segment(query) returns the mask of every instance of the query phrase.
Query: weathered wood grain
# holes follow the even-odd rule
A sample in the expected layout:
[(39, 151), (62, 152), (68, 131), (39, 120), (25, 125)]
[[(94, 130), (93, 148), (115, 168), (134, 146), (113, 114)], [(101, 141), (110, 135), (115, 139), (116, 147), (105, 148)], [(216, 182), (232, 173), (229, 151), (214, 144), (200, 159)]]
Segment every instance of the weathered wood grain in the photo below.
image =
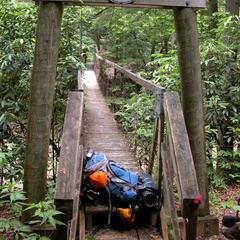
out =
[(79, 162), (81, 159), (79, 155), (80, 142), (81, 132), (81, 126), (83, 123), (82, 117), (83, 117), (83, 92), (70, 92), (69, 95), (64, 124), (63, 131), (61, 147), (57, 179), (55, 196), (54, 197), (55, 199), (64, 200), (73, 200), (75, 197), (76, 182), (78, 182), (80, 177), (79, 172)]
[(67, 238), (68, 226), (68, 222), (71, 221), (70, 228), (70, 239), (75, 239), (78, 219), (79, 198), (82, 175), (83, 162), (82, 158), (83, 154), (83, 148), (80, 144), (82, 140), (83, 108), (83, 92), (69, 92), (69, 93), (64, 123), (59, 163), (57, 175), (56, 188), (54, 197), (56, 206), (58, 210), (64, 213), (63, 215), (60, 215), (59, 220), (65, 223), (67, 226), (57, 225), (57, 239), (62, 240)]
[(85, 219), (85, 210), (83, 205), (81, 205), (79, 213), (79, 238), (80, 240), (85, 239), (85, 230), (86, 226)]
[[(44, 199), (46, 191), (47, 175), (47, 171), (49, 156), (49, 140), (53, 105), (54, 91), (54, 86), (56, 75), (56, 71), (61, 24), (63, 9), (63, 4), (60, 2), (44, 2), (39, 8), (38, 20), (36, 36), (36, 42), (32, 72), (32, 77), (30, 87), (29, 107), (28, 111), (27, 134), (24, 167), (24, 189), (27, 203), (36, 203)], [(31, 220), (32, 215), (34, 215), (34, 209), (30, 209), (22, 212), (22, 221), (27, 222)]]
[(171, 174), (171, 170), (169, 166), (169, 160), (167, 155), (166, 148), (165, 144), (162, 144), (162, 149), (161, 153), (163, 170), (164, 186), (164, 200), (166, 204), (165, 203), (164, 208), (167, 208), (167, 213), (170, 213), (171, 219), (172, 228), (174, 233), (174, 238), (175, 240), (179, 240), (181, 239), (181, 235), (176, 208), (175, 203), (173, 188), (173, 183)]
[(193, 240), (196, 239), (196, 230), (198, 214), (198, 205), (194, 203), (194, 201), (199, 192), (196, 174), (193, 160), (189, 142), (188, 136), (185, 124), (182, 110), (179, 98), (177, 92), (166, 92), (164, 95), (164, 110), (166, 118), (167, 138), (168, 142), (167, 151), (168, 157), (172, 162), (174, 171), (174, 175), (176, 178), (176, 183), (179, 195), (180, 200), (182, 217), (186, 219), (185, 224), (187, 230), (184, 239), (189, 239)]
[(74, 195), (73, 202), (72, 218), (70, 226), (69, 240), (74, 240), (76, 239), (76, 235), (78, 224), (77, 226), (79, 219), (79, 214), (80, 196), (80, 189), (82, 182), (83, 164), (83, 146), (81, 145), (78, 150), (78, 157), (76, 163), (75, 169), (72, 170), (76, 171), (75, 176), (76, 176), (75, 181), (75, 186), (73, 186)]
[(177, 92), (166, 92), (164, 99), (164, 109), (166, 117), (167, 131), (170, 146), (167, 146), (170, 150), (171, 159), (173, 159), (173, 164), (175, 173), (179, 183), (179, 193), (181, 194), (181, 198), (186, 199), (194, 199), (198, 193), (198, 187), (196, 175), (190, 146), (187, 132), (180, 102)]

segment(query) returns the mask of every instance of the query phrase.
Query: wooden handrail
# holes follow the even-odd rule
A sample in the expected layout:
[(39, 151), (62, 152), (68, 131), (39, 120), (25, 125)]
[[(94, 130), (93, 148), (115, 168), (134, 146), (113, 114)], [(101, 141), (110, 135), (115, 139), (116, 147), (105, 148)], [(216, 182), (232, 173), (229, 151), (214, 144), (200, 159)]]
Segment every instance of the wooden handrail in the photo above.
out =
[(156, 88), (161, 88), (159, 89), (165, 90), (165, 88), (160, 86), (160, 85), (155, 84), (148, 80), (131, 72), (128, 70), (106, 59), (105, 59), (96, 53), (96, 57), (102, 61), (103, 61), (109, 65), (113, 67), (122, 73), (127, 77), (129, 78), (138, 84), (144, 87), (148, 90), (149, 90), (155, 94)]
[(196, 174), (189, 141), (188, 135), (180, 102), (177, 92), (166, 92), (164, 95), (164, 110), (167, 128), (167, 132), (168, 144), (169, 151), (168, 152), (169, 156), (172, 160), (175, 173), (179, 183), (178, 189), (180, 194), (182, 198), (187, 199), (191, 199), (195, 198), (198, 193), (198, 187)]
[[(195, 168), (191, 151), (187, 130), (179, 97), (177, 92), (166, 92), (164, 88), (147, 80), (104, 58), (96, 54), (97, 58), (118, 70), (126, 76), (147, 89), (155, 93), (155, 110), (156, 116), (155, 128), (153, 136), (153, 141), (150, 156), (148, 172), (152, 174), (153, 162), (157, 153), (158, 168), (157, 171), (157, 184), (159, 189), (163, 188), (164, 201), (162, 209), (165, 214), (161, 213), (161, 218), (165, 217), (164, 214), (170, 216), (170, 225), (172, 226), (175, 240), (184, 239), (195, 240), (197, 232), (198, 206), (199, 205), (194, 202), (199, 192)], [(176, 184), (181, 208), (181, 216), (185, 225), (184, 230), (180, 231), (178, 219), (176, 210), (174, 206), (175, 202), (174, 195), (173, 183), (174, 179)], [(165, 122), (166, 130), (164, 133), (164, 123)], [(167, 234), (165, 230), (165, 235)]]
[[(57, 239), (67, 239), (67, 233), (68, 231), (70, 239), (75, 239), (76, 230), (77, 226), (80, 190), (82, 178), (83, 158), (82, 136), (83, 114), (83, 92), (69, 92), (68, 100), (67, 105), (64, 123), (60, 155), (57, 177), (55, 194), (54, 196), (56, 207), (60, 211), (64, 213), (64, 215), (61, 215), (59, 220), (65, 223), (66, 226), (57, 225)], [(69, 221), (71, 221), (69, 232), (67, 226)]]
[[(179, 98), (178, 93), (174, 92), (166, 92), (164, 95), (164, 109), (166, 125), (166, 130), (165, 143), (166, 147), (162, 155), (162, 160), (168, 162), (166, 166), (173, 166), (168, 169), (164, 168), (163, 175), (170, 174), (165, 171), (171, 171), (171, 182), (174, 176), (180, 201), (179, 203), (181, 207), (181, 217), (187, 221), (184, 221), (185, 226), (184, 231), (186, 231), (185, 235), (187, 239), (195, 240), (197, 232), (198, 206), (195, 200), (199, 192), (196, 174), (187, 131), (185, 124), (183, 113)], [(169, 176), (168, 181), (164, 180), (164, 189), (169, 189), (173, 187), (169, 183)], [(173, 206), (166, 202), (168, 210), (171, 212)], [(177, 220), (175, 216), (171, 213), (172, 221), (175, 221), (175, 226)], [(174, 239), (179, 239), (176, 235)], [(163, 163), (163, 165), (166, 165), (164, 161)], [(175, 231), (178, 233), (178, 230)]]

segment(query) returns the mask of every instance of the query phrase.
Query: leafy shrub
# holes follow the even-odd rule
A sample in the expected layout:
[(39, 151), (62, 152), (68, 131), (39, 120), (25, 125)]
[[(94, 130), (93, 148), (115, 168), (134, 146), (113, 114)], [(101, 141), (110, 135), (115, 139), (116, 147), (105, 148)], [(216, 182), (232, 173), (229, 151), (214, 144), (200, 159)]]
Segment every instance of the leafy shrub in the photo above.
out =
[(139, 159), (142, 166), (146, 167), (147, 165), (151, 145), (153, 130), (153, 123), (155, 118), (154, 113), (154, 95), (150, 95), (150, 94), (143, 91), (138, 94), (132, 94), (130, 99), (126, 100), (125, 104), (121, 105), (119, 110), (115, 114), (117, 119), (121, 125), (121, 126), (128, 134), (129, 138), (131, 142), (134, 147), (138, 159)]
[[(18, 186), (22, 182), (18, 182), (12, 183), (8, 182), (4, 186), (0, 186), (0, 195), (1, 193), (0, 201), (0, 207), (5, 207), (9, 206), (8, 218), (0, 218), (0, 233), (4, 234), (5, 233), (11, 234), (12, 238), (13, 236), (15, 240), (21, 239), (28, 240), (34, 239), (49, 240), (51, 239), (45, 236), (41, 236), (37, 233), (33, 233), (30, 226), (35, 224), (39, 224), (45, 226), (50, 223), (55, 229), (57, 225), (65, 225), (54, 217), (62, 213), (56, 210), (55, 207), (53, 198), (52, 194), (53, 192), (51, 186), (49, 189), (46, 197), (46, 201), (42, 201), (38, 203), (34, 204), (27, 204), (22, 201), (26, 199), (24, 193)], [(18, 220), (21, 215), (22, 205), (27, 205), (26, 209), (35, 209), (34, 217), (37, 217), (37, 220), (33, 220), (29, 222), (30, 225), (25, 224)]]
[(240, 138), (240, 117), (239, 113), (240, 105), (240, 97), (239, 93), (240, 89), (239, 60), (239, 55), (236, 53), (235, 48), (240, 39), (238, 34), (240, 25), (238, 19), (238, 17), (234, 18), (226, 14), (219, 13), (214, 15), (215, 21), (218, 21), (217, 28), (208, 32), (206, 29), (204, 34), (209, 36), (208, 41), (201, 41), (201, 51), (203, 78), (204, 82), (205, 104), (205, 113), (207, 129), (207, 137), (208, 151), (215, 147), (216, 152), (214, 157), (210, 152), (208, 153), (209, 172), (213, 184), (218, 186), (235, 182), (240, 180), (238, 173), (240, 169), (238, 149)]

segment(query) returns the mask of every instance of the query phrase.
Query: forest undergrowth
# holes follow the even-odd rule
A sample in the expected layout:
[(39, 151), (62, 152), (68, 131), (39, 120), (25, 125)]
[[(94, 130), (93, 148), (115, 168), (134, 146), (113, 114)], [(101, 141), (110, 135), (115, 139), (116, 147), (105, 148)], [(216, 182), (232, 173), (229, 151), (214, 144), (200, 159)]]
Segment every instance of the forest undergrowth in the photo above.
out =
[[(219, 235), (217, 235), (209, 237), (201, 236), (196, 239), (199, 240), (205, 240), (209, 239), (218, 240), (226, 240), (226, 239), (221, 233), (222, 227), (223, 229), (222, 222), (222, 217), (225, 216), (236, 216), (237, 212), (238, 207), (239, 209), (238, 202), (239, 198), (240, 200), (240, 184), (233, 184), (231, 185), (230, 185), (226, 188), (219, 188), (211, 189), (209, 192), (210, 207), (211, 215), (218, 217), (219, 221)], [(0, 205), (0, 219), (8, 219), (13, 218), (13, 213), (11, 210), (10, 206), (6, 205), (2, 205), (1, 207)], [(11, 233), (6, 232), (1, 235), (0, 235), (0, 239), (13, 240), (14, 240), (14, 238)]]

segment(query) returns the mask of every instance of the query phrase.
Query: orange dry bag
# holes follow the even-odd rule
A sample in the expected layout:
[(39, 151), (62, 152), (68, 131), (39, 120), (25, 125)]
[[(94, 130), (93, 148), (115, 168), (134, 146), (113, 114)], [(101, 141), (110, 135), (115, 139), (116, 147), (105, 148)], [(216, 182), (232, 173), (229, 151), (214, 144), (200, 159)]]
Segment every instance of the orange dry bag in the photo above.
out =
[(127, 221), (132, 223), (133, 221), (134, 223), (135, 217), (133, 213), (132, 214), (132, 209), (128, 208), (117, 208), (117, 213), (119, 217)]
[(94, 172), (89, 176), (90, 180), (90, 184), (96, 189), (106, 186), (108, 182), (108, 178), (107, 174), (103, 171), (99, 170)]

